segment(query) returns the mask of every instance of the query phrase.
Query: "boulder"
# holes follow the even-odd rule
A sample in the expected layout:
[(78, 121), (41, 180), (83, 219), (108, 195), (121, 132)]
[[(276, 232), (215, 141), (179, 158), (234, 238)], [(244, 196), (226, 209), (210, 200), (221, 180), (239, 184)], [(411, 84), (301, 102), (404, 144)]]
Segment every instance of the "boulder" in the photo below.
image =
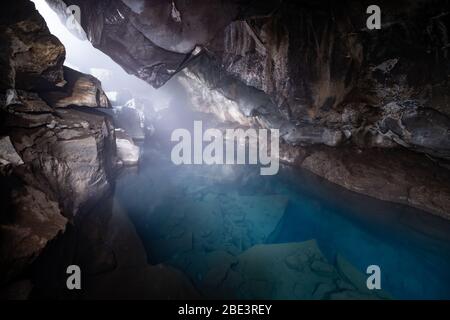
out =
[(15, 148), (25, 163), (31, 165), (46, 182), (52, 191), (56, 194), (64, 209), (64, 214), (68, 217), (75, 215), (83, 204), (107, 192), (110, 187), (110, 181), (115, 162), (115, 138), (112, 123), (108, 116), (100, 113), (91, 113), (70, 109), (60, 109), (53, 115), (48, 115), (43, 119), (37, 119), (26, 114), (11, 114), (7, 122), (11, 135), (11, 140)]
[(55, 238), (59, 233), (64, 231), (67, 220), (62, 214), (58, 203), (51, 193), (45, 192), (39, 184), (34, 181), (34, 177), (30, 170), (20, 169), (13, 169), (2, 167), (0, 178), (1, 182), (3, 211), (0, 215), (0, 286), (22, 274), (38, 256), (46, 246), (48, 242)]
[(51, 106), (54, 108), (62, 108), (70, 106), (77, 106), (97, 108), (110, 108), (111, 105), (105, 93), (102, 88), (99, 80), (92, 76), (76, 71), (64, 66), (64, 78), (67, 83), (56, 91), (46, 91), (41, 93), (41, 97)]
[(8, 89), (6, 92), (6, 99), (4, 107), (7, 111), (11, 112), (34, 113), (49, 113), (54, 110), (44, 101), (41, 98), (37, 93), (33, 92), (26, 91), (20, 90)]
[(450, 198), (449, 171), (425, 156), (406, 150), (392, 150), (388, 153), (383, 149), (362, 149), (347, 147), (338, 149), (322, 147), (309, 147), (301, 153), (289, 152), (291, 148), (281, 149), (285, 159), (312, 172), (317, 175), (350, 190), (382, 200), (405, 204), (426, 211), (444, 218), (449, 219)]
[(116, 127), (124, 130), (132, 139), (139, 140), (143, 140), (145, 137), (145, 132), (143, 127), (144, 121), (144, 116), (141, 111), (131, 107), (125, 106), (119, 107), (114, 108), (114, 122)]
[(396, 114), (389, 114), (384, 116), (380, 124), (381, 130), (399, 144), (408, 148), (440, 158), (450, 159), (450, 117), (431, 108), (414, 108), (400, 107)]
[(35, 9), (33, 2), (23, 0), (19, 0), (12, 6), (2, 6), (2, 12), (0, 18), (1, 55), (0, 58), (0, 90), (14, 89), (29, 90), (45, 89), (63, 83), (63, 76), (62, 67), (65, 56), (65, 50), (62, 44), (55, 36), (51, 35), (44, 20)]
[[(359, 281), (360, 274), (346, 274), (352, 278), (342, 277), (334, 265), (328, 262), (320, 250), (315, 240), (312, 240), (300, 243), (293, 243), (258, 245), (250, 248), (238, 256), (232, 266), (227, 269), (220, 282), (213, 283), (209, 288), (211, 295), (219, 298), (222, 293), (230, 294), (226, 298), (253, 299), (294, 299), (318, 300), (329, 299), (339, 299), (344, 294), (353, 299), (384, 299), (388, 296), (378, 294), (354, 285), (353, 281)], [(356, 275), (357, 280), (353, 279)]]

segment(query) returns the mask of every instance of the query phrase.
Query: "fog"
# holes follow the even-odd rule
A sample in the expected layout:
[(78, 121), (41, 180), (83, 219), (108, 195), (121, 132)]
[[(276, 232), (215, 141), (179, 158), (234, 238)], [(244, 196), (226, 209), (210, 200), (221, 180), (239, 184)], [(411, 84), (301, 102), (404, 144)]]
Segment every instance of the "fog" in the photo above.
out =
[(129, 91), (135, 97), (139, 97), (146, 98), (166, 106), (170, 103), (170, 95), (168, 93), (168, 88), (156, 90), (145, 82), (132, 75), (127, 74), (122, 68), (109, 57), (92, 46), (90, 42), (86, 40), (81, 40), (70, 32), (61, 21), (57, 15), (48, 5), (45, 0), (32, 0), (35, 4), (36, 8), (45, 20), (50, 31), (54, 35), (62, 42), (66, 49), (66, 59), (64, 65), (73, 69), (86, 73), (91, 74), (101, 80), (103, 88), (106, 91), (109, 98), (114, 100), (114, 95), (110, 92), (123, 91)]

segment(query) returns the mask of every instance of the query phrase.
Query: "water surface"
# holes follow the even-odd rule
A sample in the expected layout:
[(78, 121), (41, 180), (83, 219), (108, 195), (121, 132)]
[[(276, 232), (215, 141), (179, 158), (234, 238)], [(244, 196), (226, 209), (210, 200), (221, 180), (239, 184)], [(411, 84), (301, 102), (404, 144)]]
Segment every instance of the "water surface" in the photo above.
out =
[[(397, 299), (450, 299), (450, 222), (409, 207), (376, 200), (343, 189), (306, 172), (288, 167), (281, 167), (278, 176), (259, 176), (259, 167), (238, 165), (218, 166), (195, 165), (187, 166), (174, 166), (168, 157), (169, 150), (146, 147), (138, 171), (131, 173), (124, 173), (117, 181), (116, 198), (134, 222), (147, 250), (150, 263), (167, 263), (182, 270), (194, 283), (199, 285), (211, 277), (210, 266), (213, 260), (232, 265), (229, 270), (233, 270), (235, 262), (228, 262), (257, 244), (273, 244), (296, 243), (315, 239), (322, 254), (331, 265), (335, 262), (337, 255), (344, 257), (364, 275), (368, 265), (379, 265), (382, 272), (382, 289)], [(260, 298), (280, 297), (293, 299), (305, 297), (301, 292), (296, 295), (263, 285), (255, 290), (261, 293)], [(282, 274), (273, 274), (274, 281), (285, 281)], [(229, 279), (230, 271), (223, 272)], [(236, 294), (241, 298), (250, 296)]]

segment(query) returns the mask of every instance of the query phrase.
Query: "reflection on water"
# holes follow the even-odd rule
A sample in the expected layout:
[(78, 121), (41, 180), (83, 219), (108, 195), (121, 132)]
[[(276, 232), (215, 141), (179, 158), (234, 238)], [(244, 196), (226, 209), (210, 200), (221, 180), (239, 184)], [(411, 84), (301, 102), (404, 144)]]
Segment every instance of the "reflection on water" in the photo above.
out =
[[(313, 299), (362, 298), (385, 297), (386, 292), (393, 298), (407, 299), (450, 298), (450, 223), (428, 214), (399, 205), (379, 201), (344, 190), (307, 173), (284, 167), (277, 176), (259, 176), (259, 168), (251, 166), (173, 166), (167, 156), (169, 152), (147, 148), (138, 172), (123, 174), (118, 180), (115, 197), (127, 211), (135, 224), (147, 250), (150, 263), (166, 263), (178, 268), (187, 274), (196, 287), (207, 297)], [(382, 293), (375, 295), (364, 288), (366, 267), (370, 265), (380, 265), (382, 273)]]

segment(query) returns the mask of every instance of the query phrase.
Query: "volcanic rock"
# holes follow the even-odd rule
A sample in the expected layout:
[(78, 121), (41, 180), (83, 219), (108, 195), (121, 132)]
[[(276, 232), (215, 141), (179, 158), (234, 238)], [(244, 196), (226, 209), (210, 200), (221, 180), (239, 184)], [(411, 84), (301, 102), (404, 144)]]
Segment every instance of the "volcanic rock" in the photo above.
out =
[(56, 91), (42, 92), (41, 96), (48, 104), (54, 108), (63, 108), (69, 106), (76, 106), (106, 108), (110, 108), (111, 105), (101, 86), (100, 81), (94, 77), (71, 69), (67, 67), (64, 67), (64, 79), (67, 83)]
[(63, 83), (63, 77), (62, 66), (65, 56), (65, 50), (62, 44), (55, 36), (51, 35), (44, 20), (35, 9), (32, 2), (24, 0), (19, 0), (14, 5), (3, 8), (0, 18), (1, 55), (0, 58), (0, 90), (2, 91), (13, 88), (25, 90), (43, 89)]

